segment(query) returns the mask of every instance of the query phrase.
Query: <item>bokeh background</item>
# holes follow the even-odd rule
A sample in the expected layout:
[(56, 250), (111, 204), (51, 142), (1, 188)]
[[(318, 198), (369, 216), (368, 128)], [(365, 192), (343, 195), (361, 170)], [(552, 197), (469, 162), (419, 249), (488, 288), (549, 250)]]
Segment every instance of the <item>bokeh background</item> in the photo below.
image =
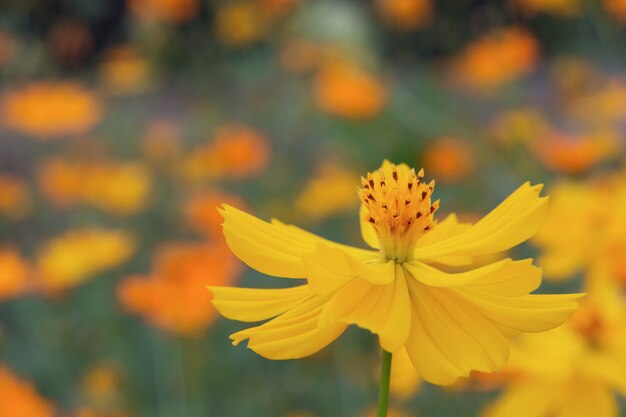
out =
[(548, 222), (536, 239), (509, 255), (536, 257), (547, 278), (539, 291), (567, 292), (601, 287), (596, 298), (569, 324), (571, 355), (558, 343), (538, 341), (541, 353), (530, 362), (543, 365), (542, 353), (571, 358), (549, 375), (518, 364), (496, 376), (476, 375), (447, 389), (423, 384), (400, 357), (394, 368), (392, 416), (483, 416), (492, 404), (525, 383), (542, 389), (518, 398), (509, 416), (525, 415), (545, 400), (552, 404), (536, 417), (587, 415), (582, 401), (600, 416), (616, 416), (626, 388), (626, 323), (622, 301), (626, 275), (626, 177), (623, 172), (626, 118), (626, 0), (353, 0), (6, 0), (0, 3), (0, 417), (332, 417), (367, 416), (376, 402), (379, 353), (375, 337), (363, 330), (352, 328), (337, 342), (308, 360), (268, 362), (242, 346), (232, 347), (227, 336), (244, 325), (220, 319), (212, 308), (206, 285), (284, 286), (251, 270), (234, 258), (224, 244), (215, 207), (226, 201), (266, 219), (275, 217), (339, 241), (359, 245), (357, 184), (361, 175), (378, 167), (384, 158), (426, 169), (427, 177), (436, 179), (442, 214), (457, 212), (464, 221), (475, 221), (526, 180), (543, 183), (553, 197)]

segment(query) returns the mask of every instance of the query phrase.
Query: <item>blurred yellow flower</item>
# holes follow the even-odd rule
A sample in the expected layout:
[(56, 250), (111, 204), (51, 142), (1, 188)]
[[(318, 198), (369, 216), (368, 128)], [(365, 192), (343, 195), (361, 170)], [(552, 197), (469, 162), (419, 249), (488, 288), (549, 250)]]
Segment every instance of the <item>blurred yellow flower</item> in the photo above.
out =
[(225, 177), (231, 177), (237, 179), (241, 179), (253, 176), (261, 172), (269, 162), (270, 154), (269, 141), (263, 134), (246, 126), (238, 124), (223, 126), (217, 130), (211, 142), (192, 151), (184, 160), (182, 170), (187, 177), (195, 180), (210, 177), (214, 178)]
[(322, 219), (333, 214), (351, 211), (358, 205), (358, 199), (355, 192), (354, 185), (358, 181), (359, 175), (335, 163), (329, 163), (321, 166), (319, 174), (309, 180), (302, 190), (296, 200), (295, 205), (297, 211), (307, 218), (314, 220)]
[(424, 168), (440, 181), (447, 183), (453, 183), (469, 179), (474, 169), (474, 156), (472, 147), (464, 140), (453, 137), (441, 137), (428, 143), (423, 152), (422, 157)]
[(582, 8), (581, 0), (514, 0), (516, 5), (517, 6), (524, 11), (532, 14), (537, 13), (544, 13), (562, 16), (573, 16), (578, 14)]
[(236, 0), (221, 4), (216, 10), (214, 26), (217, 39), (223, 43), (230, 46), (245, 46), (260, 40), (265, 34), (270, 26), (269, 16), (267, 14), (267, 10), (260, 7), (257, 2), (250, 0)]
[(16, 177), (8, 175), (0, 175), (0, 215), (4, 216), (11, 219), (17, 219), (22, 217), (29, 211), (31, 204), (31, 197), (30, 192), (26, 183), (20, 179)]
[(452, 69), (455, 80), (471, 87), (479, 88), (488, 88), (512, 81), (528, 73), (533, 70), (539, 58), (539, 45), (532, 33), (519, 27), (509, 27), (493, 31), (476, 41), (469, 44), (457, 59), (453, 63)]
[(90, 160), (69, 161), (59, 158), (54, 158), (46, 161), (40, 166), (38, 178), (41, 190), (52, 203), (60, 207), (76, 205), (80, 203), (89, 204), (111, 213), (119, 215), (128, 215), (136, 213), (144, 209), (148, 199), (152, 184), (149, 172), (142, 164), (133, 162), (121, 162)]
[(376, 7), (383, 20), (390, 28), (398, 30), (411, 30), (423, 27), (430, 22), (433, 12), (433, 5), (432, 0), (376, 0)]
[(53, 405), (47, 400), (38, 394), (33, 384), (16, 376), (7, 368), (0, 364), (0, 417), (52, 417), (56, 415)]
[(592, 274), (596, 271), (606, 271), (613, 278), (621, 281), (626, 285), (626, 238), (626, 218), (623, 214), (626, 210), (626, 179), (622, 173), (597, 178), (587, 182), (561, 181), (553, 186), (551, 192), (551, 205), (545, 222), (533, 241), (543, 251), (539, 261), (548, 279), (565, 279), (572, 278), (574, 274), (581, 271)]
[(195, 16), (199, 9), (199, 4), (198, 0), (127, 0), (128, 7), (134, 15), (142, 19), (150, 20), (163, 21), (171, 23), (179, 23), (189, 20)]
[(350, 119), (358, 120), (369, 119), (377, 115), (386, 103), (388, 98), (388, 91), (379, 78), (352, 63), (331, 60), (321, 67), (316, 76), (314, 86), (314, 99), (319, 108), (328, 113)]
[(0, 114), (2, 122), (6, 127), (31, 136), (37, 139), (44, 140), (59, 136), (84, 134), (93, 128), (102, 118), (102, 107), (98, 99), (93, 93), (76, 83), (68, 82), (33, 82), (23, 87), (6, 92), (0, 99)]
[(0, 248), (0, 302), (20, 295), (30, 289), (31, 268), (27, 261), (20, 254), (13, 250)]
[(99, 68), (99, 75), (106, 91), (118, 94), (131, 94), (145, 92), (150, 86), (151, 69), (149, 63), (137, 50), (130, 46), (120, 46), (107, 51)]
[(135, 247), (134, 239), (126, 232), (93, 228), (87, 229), (71, 230), (46, 242), (39, 250), (36, 259), (37, 278), (42, 289), (47, 292), (55, 292), (78, 285), (95, 275), (101, 272), (119, 265), (128, 259), (134, 251)]
[(608, 131), (602, 131), (585, 135), (569, 135), (562, 132), (552, 131), (545, 136), (538, 139), (533, 148), (541, 161), (547, 168), (556, 172), (571, 174), (577, 174), (582, 173), (599, 164), (615, 157), (619, 148), (619, 139), (616, 133)]
[(611, 80), (598, 89), (597, 85), (592, 91), (574, 98), (568, 104), (568, 109), (572, 116), (587, 123), (588, 125), (600, 128), (626, 120), (626, 93), (626, 85), (621, 81), (615, 80)]
[(114, 405), (119, 399), (119, 393), (122, 377), (119, 369), (112, 364), (102, 363), (90, 369), (84, 376), (82, 380), (81, 389), (86, 401), (90, 404), (98, 406), (98, 408), (108, 408)]
[(506, 111), (497, 116), (492, 125), (491, 130), (495, 140), (501, 144), (509, 146), (516, 143), (531, 144), (535, 142), (537, 138), (546, 134), (551, 128), (547, 121), (537, 109), (529, 108), (518, 109)]
[(226, 204), (222, 210), (225, 238), (234, 254), (254, 269), (270, 276), (307, 279), (305, 284), (281, 289), (236, 288), (212, 286), (213, 303), (220, 313), (231, 319), (252, 322), (271, 319), (264, 324), (237, 332), (231, 336), (235, 345), (247, 339), (249, 348), (268, 359), (294, 359), (314, 354), (339, 337), (350, 323), (377, 333), (383, 350), (396, 353), (404, 347), (417, 371), (426, 381), (447, 386), (473, 370), (492, 371), (499, 369), (507, 359), (510, 338), (524, 332), (539, 332), (554, 328), (566, 320), (578, 304), (579, 294), (551, 295), (529, 294), (541, 284), (541, 270), (533, 266), (530, 259), (519, 261), (507, 259), (464, 272), (446, 273), (431, 264), (461, 266), (470, 264), (475, 256), (504, 251), (530, 238), (539, 228), (547, 208), (547, 198), (538, 197), (542, 186), (522, 185), (501, 204), (475, 224), (460, 224), (452, 214), (437, 226), (433, 216), (440, 203), (431, 201), (435, 181), (426, 184), (423, 171), (417, 173), (406, 165), (395, 165), (385, 161), (380, 169), (363, 177), (359, 195), (362, 202), (360, 218), (363, 238), (373, 250), (355, 248), (332, 242), (276, 220), (269, 224)]
[(517, 416), (544, 417), (572, 417), (583, 416), (618, 417), (617, 404), (613, 392), (626, 393), (626, 312), (623, 298), (618, 289), (610, 285), (611, 281), (601, 280), (590, 285), (589, 295), (580, 308), (565, 325), (545, 333), (533, 335), (523, 335), (513, 347), (508, 367), (512, 370), (512, 377), (503, 395), (482, 414), (487, 417), (513, 417)]
[(224, 285), (232, 283), (240, 268), (239, 264), (222, 244), (209, 245), (203, 244), (173, 244), (164, 248), (158, 253), (151, 273), (147, 278), (136, 276), (129, 277), (119, 285), (117, 295), (122, 305), (129, 311), (143, 317), (153, 325), (167, 331), (187, 336), (197, 335), (213, 323), (217, 315), (209, 298), (203, 290), (207, 284)]

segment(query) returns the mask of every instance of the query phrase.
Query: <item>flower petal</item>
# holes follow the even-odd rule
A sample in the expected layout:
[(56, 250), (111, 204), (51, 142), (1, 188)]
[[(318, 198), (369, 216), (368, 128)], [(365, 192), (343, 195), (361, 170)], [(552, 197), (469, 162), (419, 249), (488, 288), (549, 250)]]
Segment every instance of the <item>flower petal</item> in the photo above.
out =
[[(472, 226), (470, 223), (462, 223), (458, 221), (456, 214), (452, 213), (446, 217), (443, 221), (439, 222), (434, 228), (423, 236), (418, 243), (418, 247), (427, 246), (452, 237), (457, 236), (466, 231)], [(454, 266), (458, 266), (470, 264), (473, 259), (471, 256), (450, 256), (446, 257), (436, 258), (429, 260), (433, 262), (445, 265)]]
[(457, 288), (456, 292), (475, 306), (478, 311), (495, 323), (515, 331), (528, 332), (542, 332), (556, 327), (565, 322), (572, 313), (578, 306), (578, 300), (585, 294), (532, 294), (515, 297), (504, 296), (468, 288)]
[(548, 199), (544, 197), (538, 197), (543, 185), (532, 186), (527, 182), (514, 192), (497, 207), (478, 222), (459, 235), (447, 238), (429, 245), (416, 247), (413, 258), (430, 260), (434, 260), (451, 256), (474, 256), (504, 251), (528, 239), (537, 232), (546, 214)]
[[(487, 319), (483, 316), (469, 303), (461, 298), (453, 290), (429, 287), (413, 280), (408, 280), (413, 309), (420, 318), (425, 331), (434, 345), (453, 367), (457, 372), (449, 371), (449, 378), (469, 375), (472, 370), (491, 372), (499, 369), (505, 362), (508, 356), (509, 340)], [(408, 350), (411, 357), (420, 355), (419, 348), (413, 347)], [(421, 368), (417, 369), (427, 379)]]
[(375, 285), (363, 279), (353, 279), (342, 287), (331, 299), (326, 306), (320, 318), (320, 324), (324, 325), (338, 321), (348, 324), (355, 324), (372, 332), (379, 335), (381, 346), (386, 350), (392, 352), (399, 350), (406, 342), (410, 329), (410, 304), (406, 281), (401, 266), (395, 265), (395, 278), (391, 284), (385, 285)]
[(509, 259), (504, 260), (469, 271), (458, 273), (447, 273), (418, 261), (414, 261), (404, 264), (405, 268), (419, 281), (427, 285), (435, 287), (453, 287), (468, 286), (494, 294), (513, 296), (527, 294), (535, 290), (541, 284), (541, 269), (532, 265), (532, 259), (517, 261)]
[(214, 306), (224, 317), (235, 320), (251, 322), (265, 320), (280, 315), (305, 301), (313, 295), (308, 286), (304, 285), (290, 288), (274, 289), (238, 288), (234, 287), (208, 287), (213, 295), (212, 302)]
[(234, 346), (249, 338), (248, 347), (265, 358), (276, 360), (295, 359), (304, 357), (314, 354), (331, 343), (344, 332), (347, 325), (338, 323), (323, 327), (318, 325), (319, 319), (324, 303), (328, 301), (328, 297), (317, 297), (312, 298), (263, 325), (247, 329), (231, 335)]
[(227, 243), (235, 255), (249, 266), (265, 274), (285, 278), (305, 278), (305, 273), (301, 256), (314, 252), (318, 243), (324, 243), (332, 247), (339, 248), (350, 253), (356, 258), (367, 256), (369, 251), (338, 244), (327, 240), (293, 226), (283, 224), (277, 221), (270, 224), (231, 206), (225, 204), (220, 212), (224, 218), (223, 228)]
[(364, 219), (363, 212), (367, 210), (365, 206), (361, 204), (359, 215), (360, 223), (360, 228), (362, 237), (365, 243), (372, 248), (377, 249), (379, 248), (379, 244), (377, 235), (375, 229), (372, 224)]

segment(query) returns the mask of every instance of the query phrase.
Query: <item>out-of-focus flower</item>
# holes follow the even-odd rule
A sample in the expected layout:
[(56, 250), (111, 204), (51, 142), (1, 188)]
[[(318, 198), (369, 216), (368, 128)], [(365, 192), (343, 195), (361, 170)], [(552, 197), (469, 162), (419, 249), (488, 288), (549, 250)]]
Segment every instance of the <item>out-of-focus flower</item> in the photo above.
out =
[(376, 5), (377, 9), (383, 20), (387, 25), (393, 29), (402, 30), (412, 30), (420, 28), (430, 22), (433, 12), (433, 5), (432, 0), (377, 0)]
[(27, 185), (21, 180), (15, 177), (7, 175), (0, 175), (0, 215), (4, 216), (11, 219), (17, 219), (22, 217), (27, 213), (30, 208), (31, 202), (31, 197)]
[(55, 408), (50, 402), (38, 394), (33, 384), (18, 377), (12, 373), (9, 369), (0, 364), (0, 417), (53, 417), (55, 414)]
[(27, 261), (20, 254), (13, 250), (0, 248), (0, 302), (4, 300), (10, 299), (18, 296), (30, 289), (31, 268)]
[[(397, 408), (391, 407), (390, 406), (387, 413), (387, 417), (409, 417), (409, 415), (405, 412)], [(377, 415), (377, 409), (375, 408), (371, 408), (373, 409), (369, 409), (366, 413), (364, 413), (363, 417), (376, 417)]]
[(246, 178), (257, 174), (264, 169), (270, 159), (270, 150), (267, 138), (259, 132), (243, 125), (233, 124), (219, 128), (209, 143), (194, 150), (188, 155), (183, 163), (183, 172), (188, 178), (193, 179), (228, 177), (239, 179)]
[(128, 7), (134, 15), (142, 19), (149, 20), (162, 21), (170, 23), (179, 23), (187, 21), (194, 17), (198, 12), (199, 8), (199, 4), (198, 0), (127, 0)]
[(568, 135), (561, 132), (554, 131), (550, 134), (545, 136), (535, 143), (533, 148), (539, 158), (547, 168), (556, 172), (571, 174), (578, 174), (586, 171), (602, 162), (611, 159), (616, 156), (619, 148), (619, 140), (616, 134), (612, 132), (599, 132), (595, 134), (585, 135)]
[(296, 210), (304, 216), (313, 220), (322, 219), (333, 214), (350, 211), (357, 206), (359, 201), (354, 188), (354, 184), (358, 182), (358, 174), (335, 163), (329, 163), (322, 166), (319, 171), (318, 175), (310, 179), (297, 198), (295, 204)]
[(106, 411), (94, 410), (87, 408), (81, 408), (74, 411), (71, 417), (130, 417), (133, 415), (125, 411), (121, 411), (117, 410), (113, 411)]
[(0, 99), (0, 113), (3, 124), (7, 127), (41, 140), (67, 135), (76, 135), (88, 132), (99, 122), (102, 116), (102, 110), (100, 102), (93, 93), (76, 83), (68, 82), (34, 82), (21, 88), (5, 92)]
[(122, 383), (122, 376), (120, 370), (115, 366), (109, 363), (102, 363), (90, 369), (82, 378), (81, 389), (85, 402), (98, 410), (114, 410), (119, 409), (121, 401), (120, 387)]
[(142, 164), (131, 162), (93, 161), (68, 161), (58, 158), (54, 158), (44, 162), (40, 167), (38, 177), (41, 190), (52, 203), (60, 207), (69, 206), (81, 203), (93, 205), (103, 210), (119, 215), (127, 215), (137, 213), (146, 206), (152, 183), (149, 172)]
[(423, 152), (422, 157), (424, 168), (440, 181), (449, 183), (453, 183), (465, 180), (470, 176), (474, 168), (474, 155), (473, 150), (469, 144), (465, 141), (454, 137), (443, 137), (427, 143)]
[(315, 102), (322, 110), (331, 114), (355, 120), (370, 119), (379, 113), (387, 101), (388, 97), (388, 91), (379, 78), (361, 68), (357, 64), (332, 60), (322, 66), (315, 78), (314, 91)]
[(603, 0), (602, 2), (603, 6), (607, 12), (608, 15), (622, 22), (626, 22), (626, 0)]
[(580, 95), (571, 100), (568, 104), (568, 111), (578, 120), (585, 121), (588, 125), (600, 127), (621, 122), (626, 120), (626, 93), (626, 86), (622, 81), (612, 80), (600, 88), (596, 88), (587, 94)]
[(515, 5), (524, 11), (531, 14), (540, 13), (544, 13), (562, 16), (575, 16), (581, 11), (582, 5), (580, 0), (515, 0)]
[(237, 196), (225, 194), (216, 190), (209, 190), (200, 193), (196, 193), (186, 200), (183, 209), (185, 218), (187, 223), (192, 229), (201, 233), (212, 239), (221, 239), (222, 235), (222, 225), (223, 220), (216, 209), (222, 204), (225, 203), (238, 207), (245, 207), (243, 200)]
[(107, 51), (99, 68), (99, 76), (107, 92), (112, 92), (115, 94), (134, 94), (146, 91), (151, 85), (151, 70), (149, 62), (133, 47), (127, 45), (117, 47)]
[(128, 259), (136, 248), (134, 240), (128, 233), (120, 231), (97, 229), (93, 228), (69, 231), (47, 242), (39, 249), (36, 259), (36, 266), (38, 282), (43, 291), (52, 293), (79, 285), (89, 278), (101, 272), (119, 265)]
[(402, 349), (394, 353), (391, 370), (390, 390), (393, 395), (401, 399), (407, 399), (416, 393), (421, 386), (423, 381), (413, 365), (407, 352), (406, 349)]
[(216, 313), (211, 303), (205, 287), (210, 284), (215, 285), (225, 285), (232, 283), (240, 268), (239, 264), (222, 244), (209, 245), (205, 244), (173, 244), (164, 248), (157, 254), (151, 274), (147, 277), (131, 276), (121, 283), (118, 288), (118, 298), (125, 309), (144, 318), (153, 325), (170, 332), (190, 336), (196, 335), (212, 324), (216, 317)]
[[(240, 288), (210, 286), (214, 305), (220, 313), (231, 319), (248, 322), (269, 321), (230, 335), (235, 345), (247, 339), (249, 348), (266, 358), (276, 360), (302, 358), (316, 353), (337, 339), (349, 325), (355, 324), (376, 334), (383, 350), (394, 353), (405, 347), (417, 372), (428, 382), (448, 386), (473, 370), (496, 371), (506, 362), (511, 338), (523, 332), (538, 332), (554, 328), (564, 322), (576, 307), (581, 294), (529, 294), (541, 284), (541, 270), (533, 266), (530, 259), (514, 261), (509, 258), (476, 269), (470, 266), (474, 256), (502, 252), (530, 238), (539, 228), (547, 208), (547, 199), (539, 196), (542, 187), (525, 183), (487, 215), (473, 225), (459, 223), (453, 214), (437, 225), (434, 215), (440, 202), (431, 200), (435, 181), (425, 182), (423, 170), (416, 172), (404, 164), (396, 165), (384, 160), (382, 167), (363, 178), (358, 193), (362, 203), (360, 214), (363, 239), (373, 250), (360, 249), (333, 242), (277, 220), (268, 223), (227, 205), (222, 210), (226, 241), (235, 255), (260, 272), (277, 277), (307, 279), (303, 284), (277, 289)], [(467, 267), (461, 272), (449, 274), (431, 264)]]
[(216, 10), (214, 26), (217, 39), (225, 45), (238, 47), (248, 45), (262, 39), (270, 26), (270, 20), (266, 9), (262, 8), (257, 2), (250, 0), (236, 0), (221, 4)]
[(5, 65), (12, 61), (16, 53), (17, 47), (17, 43), (14, 37), (8, 32), (2, 31), (0, 29), (0, 67)]
[(256, 0), (259, 5), (272, 14), (278, 15), (282, 15), (290, 11), (300, 0)]
[(614, 417), (618, 415), (614, 391), (626, 394), (626, 312), (620, 291), (612, 286), (610, 281), (601, 280), (590, 285), (588, 297), (567, 323), (556, 329), (541, 334), (523, 335), (512, 348), (511, 357), (507, 368), (513, 370), (513, 375), (504, 393), (483, 415), (487, 417), (507, 417), (517, 415), (523, 410), (523, 415), (534, 417), (570, 417), (583, 416)]
[(626, 210), (626, 179), (620, 174), (601, 177), (589, 182), (580, 182), (566, 181), (558, 183), (551, 189), (551, 203), (545, 223), (533, 240), (542, 250), (542, 255), (539, 261), (547, 278), (558, 279), (568, 279), (581, 270), (590, 276), (597, 271), (604, 271), (609, 276), (626, 284), (626, 239), (626, 218), (623, 214)]
[(527, 30), (516, 27), (511, 27), (496, 30), (469, 44), (452, 65), (453, 77), (462, 84), (479, 89), (494, 87), (501, 84), (510, 82), (528, 73), (533, 70), (539, 58), (539, 46), (535, 37)]
[(64, 64), (76, 64), (85, 60), (93, 50), (94, 44), (93, 37), (88, 26), (84, 23), (77, 20), (62, 20), (53, 25), (48, 36), (48, 41), (50, 49), (57, 60)]
[(491, 129), (495, 139), (501, 144), (509, 146), (516, 143), (531, 144), (548, 132), (551, 127), (538, 110), (530, 108), (524, 108), (507, 111), (499, 115), (493, 123)]

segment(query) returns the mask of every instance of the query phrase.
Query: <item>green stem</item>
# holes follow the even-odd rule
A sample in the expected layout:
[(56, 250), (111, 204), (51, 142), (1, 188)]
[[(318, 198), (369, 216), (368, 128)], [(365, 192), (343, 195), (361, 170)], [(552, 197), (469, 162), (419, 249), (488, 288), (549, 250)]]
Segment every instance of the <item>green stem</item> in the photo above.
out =
[(389, 400), (389, 392), (391, 369), (392, 353), (383, 350), (381, 364), (380, 376), (379, 389), (379, 396), (377, 417), (387, 417), (388, 406)]

